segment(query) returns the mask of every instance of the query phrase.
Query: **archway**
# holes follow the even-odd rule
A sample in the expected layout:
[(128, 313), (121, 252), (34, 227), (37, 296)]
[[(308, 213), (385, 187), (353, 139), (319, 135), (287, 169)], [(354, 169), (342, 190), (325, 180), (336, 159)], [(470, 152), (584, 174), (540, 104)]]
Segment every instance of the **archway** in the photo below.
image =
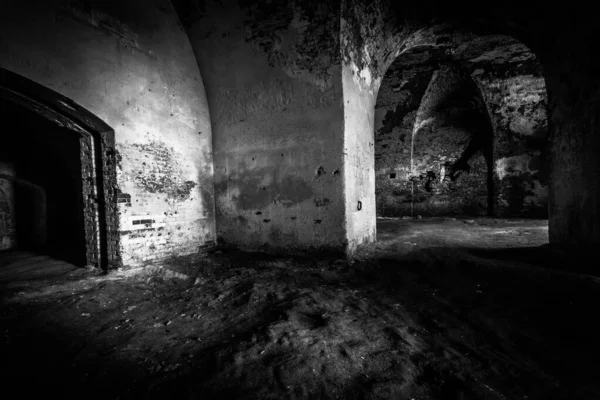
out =
[[(375, 130), (375, 161), (378, 216), (432, 216), (451, 213), (484, 215), (493, 213), (493, 170), (492, 151), (493, 129), (479, 89), (465, 70), (455, 63), (449, 62), (428, 64), (406, 69), (406, 61), (423, 56), (424, 50), (401, 57), (403, 62), (394, 63), (390, 76), (385, 78), (380, 89), (376, 108), (377, 120)], [(398, 71), (407, 78), (398, 83)]]
[(5, 192), (10, 192), (11, 214), (4, 213), (5, 226), (11, 225), (10, 231), (5, 229), (7, 239), (5, 249), (17, 247), (48, 254), (77, 265), (91, 265), (105, 269), (117, 267), (120, 261), (118, 249), (118, 224), (116, 208), (116, 171), (113, 130), (97, 117), (58, 93), (7, 70), (0, 69), (0, 94), (3, 116), (21, 122), (17, 132), (7, 132), (3, 139), (2, 163), (4, 167), (0, 176)]
[(404, 217), (451, 215), (548, 218), (546, 143), (547, 139), (546, 92), (540, 65), (532, 51), (512, 37), (497, 35), (482, 36), (459, 34), (446, 27), (444, 33), (453, 40), (430, 39), (432, 43), (410, 48), (401, 54), (388, 69), (379, 88), (375, 114), (375, 155), (377, 216)]

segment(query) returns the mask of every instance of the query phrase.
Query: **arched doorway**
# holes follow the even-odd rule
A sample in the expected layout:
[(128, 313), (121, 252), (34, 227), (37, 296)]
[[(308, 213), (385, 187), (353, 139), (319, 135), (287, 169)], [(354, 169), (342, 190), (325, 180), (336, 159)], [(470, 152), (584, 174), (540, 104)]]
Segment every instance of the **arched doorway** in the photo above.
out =
[(443, 44), (417, 46), (400, 55), (393, 63), (382, 80), (375, 108), (375, 143), (376, 195), (378, 216), (404, 217), (452, 215), (548, 218), (548, 190), (546, 152), (547, 135), (546, 92), (540, 65), (534, 54), (524, 45), (511, 37), (498, 35), (462, 35), (446, 30), (452, 40), (438, 40)]

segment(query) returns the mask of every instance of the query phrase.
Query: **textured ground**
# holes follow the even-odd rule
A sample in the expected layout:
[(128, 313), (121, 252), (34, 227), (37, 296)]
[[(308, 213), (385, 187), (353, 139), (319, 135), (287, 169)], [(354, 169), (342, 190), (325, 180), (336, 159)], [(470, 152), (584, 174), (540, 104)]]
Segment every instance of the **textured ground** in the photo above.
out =
[(588, 275), (563, 271), (572, 259), (546, 249), (547, 223), (543, 221), (434, 219), (412, 220), (383, 219), (378, 221), (379, 242), (363, 250), (354, 263), (325, 259), (283, 259), (254, 254), (220, 253), (201, 259), (186, 258), (169, 265), (102, 275), (43, 257), (18, 253), (0, 254), (0, 286), (2, 290), (0, 315), (3, 389), (18, 399), (45, 397), (88, 399), (337, 399), (600, 399), (600, 374), (593, 361), (600, 360), (599, 332), (592, 307), (600, 303), (600, 279)]

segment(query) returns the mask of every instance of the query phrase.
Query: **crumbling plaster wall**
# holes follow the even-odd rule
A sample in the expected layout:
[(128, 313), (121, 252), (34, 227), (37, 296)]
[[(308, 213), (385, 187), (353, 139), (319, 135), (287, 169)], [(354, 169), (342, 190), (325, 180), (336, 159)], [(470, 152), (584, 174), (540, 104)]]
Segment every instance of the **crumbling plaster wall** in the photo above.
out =
[(335, 3), (306, 0), (275, 2), (264, 1), (252, 2), (243, 1), (180, 3), (180, 13), (190, 16), (184, 21), (206, 85), (214, 132), (216, 204), (219, 243), (244, 249), (293, 252), (301, 252), (312, 249), (322, 251), (343, 251), (346, 247), (344, 212), (343, 108), (339, 51), (339, 10)]
[(123, 265), (132, 266), (174, 255), (188, 254), (214, 242), (215, 237), (211, 124), (203, 85), (193, 53), (170, 2), (165, 0), (108, 2), (55, 0), (49, 1), (23, 2), (11, 0), (2, 4), (7, 11), (0, 15), (0, 66), (24, 76), (58, 92), (91, 111), (114, 129), (118, 163), (116, 188), (119, 192), (120, 251)]

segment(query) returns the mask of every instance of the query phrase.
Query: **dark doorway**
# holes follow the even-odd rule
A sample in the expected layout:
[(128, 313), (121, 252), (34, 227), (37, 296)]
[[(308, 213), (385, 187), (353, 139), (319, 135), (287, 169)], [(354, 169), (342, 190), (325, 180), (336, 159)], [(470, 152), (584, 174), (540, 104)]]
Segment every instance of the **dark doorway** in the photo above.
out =
[(42, 253), (81, 266), (86, 265), (86, 238), (85, 233), (83, 175), (80, 142), (82, 138), (80, 134), (55, 123), (26, 108), (8, 101), (1, 101), (0, 114), (5, 128), (1, 137), (0, 162), (12, 166), (12, 177), (4, 177), (13, 182), (14, 198), (14, 227), (17, 248)]
[[(0, 189), (5, 199), (0, 214), (0, 250), (17, 248), (16, 238), (21, 235), (25, 245), (40, 249), (78, 264), (91, 265), (105, 270), (117, 268), (121, 265), (117, 200), (119, 192), (116, 174), (117, 159), (114, 130), (98, 117), (68, 98), (36, 82), (0, 67), (0, 108), (4, 121), (4, 129), (0, 131)], [(18, 190), (22, 199), (20, 210), (27, 210), (27, 203), (46, 204), (45, 208), (41, 206), (30, 208), (34, 214), (17, 211), (15, 194)], [(20, 233), (16, 233), (16, 213), (22, 214)], [(85, 247), (85, 257), (81, 255)]]

